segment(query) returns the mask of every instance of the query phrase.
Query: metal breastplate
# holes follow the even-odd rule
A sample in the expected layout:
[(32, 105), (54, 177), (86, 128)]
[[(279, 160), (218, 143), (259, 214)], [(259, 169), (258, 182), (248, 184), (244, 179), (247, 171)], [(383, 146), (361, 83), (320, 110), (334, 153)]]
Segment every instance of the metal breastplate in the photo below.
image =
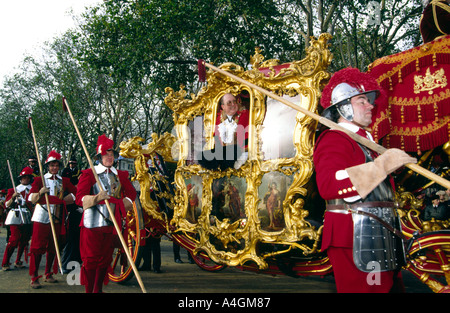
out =
[[(98, 227), (109, 226), (113, 224), (110, 220), (110, 215), (107, 208), (105, 204), (97, 205), (85, 210), (83, 216), (83, 223), (84, 227), (89, 228), (94, 228)], [(117, 176), (112, 173), (107, 173), (105, 172), (98, 175), (102, 186), (103, 190), (107, 191), (108, 195), (116, 198), (120, 198), (121, 186), (120, 181)], [(95, 195), (101, 192), (97, 183), (92, 187), (92, 194)], [(116, 204), (109, 202), (111, 208), (114, 213), (115, 205)]]
[[(57, 197), (61, 200), (63, 197), (63, 184), (62, 179), (57, 178), (53, 179), (49, 179), (45, 178), (45, 185), (50, 189), (49, 195)], [(32, 222), (38, 222), (46, 224), (50, 222), (46, 204), (41, 205), (40, 203), (36, 204), (32, 218)], [(61, 223), (62, 215), (61, 204), (50, 204), (50, 210), (52, 214), (53, 220), (56, 223)]]
[(17, 201), (14, 207), (10, 209), (5, 220), (5, 225), (22, 225), (31, 224), (31, 214), (26, 205), (26, 201), (25, 200), (28, 196), (29, 192), (29, 189), (25, 190), (25, 197), (22, 196), (15, 200)]
[[(356, 213), (352, 213), (354, 231), (353, 246), (353, 259), (355, 264), (358, 269), (365, 272), (380, 271), (387, 271), (399, 269), (404, 263), (404, 253), (402, 240), (377, 221), (370, 217)], [(377, 216), (396, 229), (400, 229), (400, 225), (396, 211), (393, 202), (393, 191), (389, 179), (386, 179), (373, 190), (364, 200), (360, 200), (352, 204), (353, 209), (370, 213)], [(373, 160), (368, 150), (364, 147), (361, 147), (366, 157), (366, 163)], [(342, 199), (335, 199), (327, 202), (327, 204), (345, 204), (346, 202)], [(390, 207), (382, 207), (375, 205), (378, 202), (392, 202)], [(367, 206), (371, 202), (375, 203), (373, 207)], [(358, 203), (365, 204), (364, 206), (358, 207)]]

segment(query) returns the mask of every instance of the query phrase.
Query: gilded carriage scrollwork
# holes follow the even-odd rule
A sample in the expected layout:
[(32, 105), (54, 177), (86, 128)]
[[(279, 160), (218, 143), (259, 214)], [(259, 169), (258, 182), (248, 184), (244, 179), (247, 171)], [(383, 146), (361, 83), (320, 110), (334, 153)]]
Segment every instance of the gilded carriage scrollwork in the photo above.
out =
[[(142, 190), (146, 190), (155, 183), (155, 178), (148, 174), (146, 163), (154, 151), (164, 156), (165, 160), (175, 161), (177, 165), (173, 178), (174, 194), (171, 200), (173, 211), (169, 223), (171, 232), (187, 233), (195, 242), (194, 253), (206, 252), (213, 262), (235, 266), (251, 261), (261, 268), (267, 268), (266, 258), (298, 247), (304, 256), (316, 252), (320, 238), (321, 226), (310, 219), (310, 208), (305, 207), (305, 200), (311, 196), (310, 183), (313, 172), (312, 156), (316, 121), (244, 85), (216, 72), (208, 71), (207, 84), (196, 94), (187, 95), (184, 85), (177, 91), (167, 87), (165, 103), (173, 112), (174, 136), (165, 135), (160, 137), (155, 135), (145, 148), (139, 146), (140, 137), (123, 144), (121, 154), (135, 159), (136, 175)], [(264, 60), (260, 50), (256, 49), (251, 59), (252, 69), (247, 69), (232, 63), (221, 64), (220, 68), (289, 100), (312, 111), (316, 111), (321, 90), (330, 75), (326, 70), (332, 58), (327, 48), (330, 35), (324, 34), (317, 39), (313, 37), (305, 59), (296, 62), (280, 64), (278, 60)], [(198, 163), (198, 156), (201, 151), (214, 148), (216, 142), (214, 137), (220, 97), (229, 92), (238, 97), (241, 105), (249, 111), (248, 143), (248, 157), (244, 164), (237, 169), (214, 170), (206, 169)], [(153, 218), (166, 219), (166, 215), (157, 210), (157, 203), (144, 192), (140, 194), (143, 207)], [(261, 251), (261, 245), (272, 246), (282, 244), (278, 251)]]
[[(137, 136), (132, 138), (126, 142), (121, 142), (120, 147), (121, 151), (120, 153), (123, 157), (128, 158), (135, 159), (134, 163), (136, 173), (133, 179), (139, 183), (140, 187), (140, 201), (142, 208), (150, 217), (168, 223), (168, 215), (161, 211), (157, 199), (152, 199), (150, 191), (157, 189), (162, 184), (166, 186), (170, 183), (161, 175), (152, 175), (149, 171), (149, 159), (151, 161), (153, 156), (157, 153), (167, 160), (171, 160), (172, 147), (175, 140), (171, 134), (166, 133), (160, 136), (153, 134), (152, 137), (153, 141), (146, 146), (142, 146), (144, 139)], [(158, 196), (166, 198), (169, 207), (173, 207), (173, 202), (177, 200), (166, 190), (160, 192)]]
[[(320, 248), (325, 201), (318, 195), (312, 158), (317, 121), (218, 72), (210, 70), (206, 74), (207, 81), (198, 93), (189, 95), (184, 85), (177, 91), (167, 87), (165, 103), (173, 112), (174, 127), (171, 134), (154, 134), (148, 143), (138, 136), (120, 144), (122, 157), (134, 159), (136, 174), (133, 178), (140, 185), (140, 202), (143, 210), (152, 221), (157, 221), (171, 239), (192, 253), (194, 261), (202, 268), (209, 271), (217, 271), (229, 265), (274, 275), (283, 274), (295, 276), (326, 275), (333, 271), (327, 256)], [(404, 170), (393, 175), (397, 187), (395, 200), (404, 239), (404, 248), (407, 264), (403, 267), (436, 292), (449, 292), (450, 274), (450, 219), (424, 219), (425, 202), (422, 193), (434, 194), (433, 181), (420, 179), (413, 171)], [(327, 48), (330, 35), (322, 34), (318, 39), (312, 38), (304, 59), (285, 64), (275, 59), (266, 60), (259, 48), (250, 59), (251, 68), (245, 68), (233, 63), (221, 64), (221, 69), (263, 88), (313, 112), (317, 112), (322, 88), (331, 76), (326, 70), (333, 57)], [(206, 167), (201, 158), (205, 151), (213, 151), (221, 142), (217, 140), (218, 123), (223, 122), (220, 116), (219, 100), (228, 93), (236, 96), (242, 107), (248, 109), (248, 157), (238, 165), (214, 169)], [(419, 151), (419, 165), (429, 169), (437, 155), (447, 161), (450, 151), (448, 141), (433, 151)], [(151, 168), (160, 160), (170, 163), (172, 171), (157, 171)], [(445, 80), (438, 76), (432, 76), (428, 75), (435, 80), (425, 87), (430, 88)], [(448, 178), (450, 174), (448, 167), (442, 166), (439, 175)], [(398, 77), (406, 78), (403, 71)], [(135, 231), (132, 236), (140, 236)]]

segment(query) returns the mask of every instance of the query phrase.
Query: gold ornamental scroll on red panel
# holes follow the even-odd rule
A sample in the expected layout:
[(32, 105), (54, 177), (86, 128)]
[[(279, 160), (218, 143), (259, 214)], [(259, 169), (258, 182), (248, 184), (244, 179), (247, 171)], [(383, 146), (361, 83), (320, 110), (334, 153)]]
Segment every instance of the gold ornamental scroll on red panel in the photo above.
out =
[(439, 146), (449, 141), (450, 133), (450, 35), (437, 38), (433, 41), (403, 52), (378, 59), (370, 65), (368, 70), (377, 80), (387, 94), (388, 100), (377, 108), (371, 127), (374, 138), (387, 148), (399, 148), (408, 152), (421, 153)]

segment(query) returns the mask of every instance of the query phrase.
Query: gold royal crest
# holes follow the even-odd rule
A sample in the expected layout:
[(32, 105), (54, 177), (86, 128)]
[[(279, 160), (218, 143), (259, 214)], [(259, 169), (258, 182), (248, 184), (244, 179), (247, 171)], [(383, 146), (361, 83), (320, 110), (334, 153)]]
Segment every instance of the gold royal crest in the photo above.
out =
[(415, 83), (414, 86), (414, 93), (417, 94), (423, 91), (428, 91), (428, 94), (433, 94), (433, 90), (437, 88), (442, 87), (443, 88), (447, 86), (447, 79), (445, 75), (444, 69), (440, 69), (435, 72), (431, 74), (430, 68), (428, 68), (425, 75), (416, 75), (414, 78)]

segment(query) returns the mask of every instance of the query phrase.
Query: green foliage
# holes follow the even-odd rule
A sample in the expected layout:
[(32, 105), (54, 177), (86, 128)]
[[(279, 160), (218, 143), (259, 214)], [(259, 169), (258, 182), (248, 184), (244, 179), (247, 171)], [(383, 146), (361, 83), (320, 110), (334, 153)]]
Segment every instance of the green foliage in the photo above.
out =
[(331, 72), (347, 66), (355, 66), (363, 70), (375, 59), (420, 44), (418, 26), (421, 9), (420, 0), (391, 0), (379, 1), (382, 17), (380, 25), (368, 25), (367, 21), (372, 13), (368, 8), (370, 1), (299, 0), (245, 0), (241, 1), (223, 0), (108, 0), (86, 10), (79, 18), (79, 26), (67, 32), (44, 46), (40, 58), (33, 56), (25, 58), (18, 72), (7, 79), (0, 94), (0, 188), (11, 185), (5, 161), (10, 158), (14, 173), (19, 173), (29, 156), (35, 153), (33, 142), (26, 120), (31, 115), (34, 124), (41, 158), (45, 158), (52, 148), (63, 154), (66, 163), (74, 155), (83, 166), (87, 165), (80, 143), (68, 114), (62, 111), (62, 96), (66, 97), (76, 122), (90, 153), (94, 154), (97, 137), (103, 133), (111, 135), (117, 147), (122, 140), (135, 136), (148, 140), (153, 132), (161, 133), (172, 129), (171, 112), (164, 103), (166, 86), (177, 90), (183, 84), (189, 93), (196, 93), (202, 85), (197, 82), (196, 60), (201, 58), (218, 65), (227, 62), (233, 62), (246, 68), (257, 46), (267, 59), (277, 58), (282, 62), (301, 59), (312, 35), (318, 37), (323, 31), (334, 35), (330, 48), (334, 55)]

